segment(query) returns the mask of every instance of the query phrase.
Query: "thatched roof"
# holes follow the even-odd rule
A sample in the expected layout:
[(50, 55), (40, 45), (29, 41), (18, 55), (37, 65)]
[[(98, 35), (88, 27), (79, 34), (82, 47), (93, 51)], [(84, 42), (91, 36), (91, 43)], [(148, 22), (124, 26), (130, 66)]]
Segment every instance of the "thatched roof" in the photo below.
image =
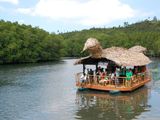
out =
[[(113, 47), (105, 49), (102, 49), (102, 52), (100, 48), (102, 47), (94, 47), (96, 46), (100, 46), (99, 42), (94, 42), (91, 47), (92, 39), (91, 40), (90, 38), (88, 43), (86, 42), (87, 44), (85, 44), (84, 50), (89, 50), (90, 54), (91, 52), (90, 56), (83, 58), (80, 59), (75, 62), (75, 64), (80, 64), (92, 62), (95, 61), (93, 62), (98, 62), (105, 59), (108, 60), (115, 62), (117, 65), (122, 66), (141, 66), (149, 64), (151, 62), (149, 58), (142, 53), (135, 51), (126, 49), (126, 48), (117, 47)], [(98, 45), (94, 45), (97, 43), (98, 43)], [(90, 44), (89, 46), (88, 44), (89, 42)], [(90, 46), (89, 47), (89, 48), (86, 47)], [(96, 55), (93, 54), (96, 53)], [(91, 48), (93, 49), (90, 49)]]
[(148, 50), (146, 48), (139, 45), (135, 45), (137, 46), (134, 46), (128, 49), (131, 51), (142, 53), (143, 53)]
[(113, 47), (109, 48), (103, 49), (103, 52), (102, 56), (104, 57), (108, 57), (109, 58), (111, 57), (114, 58), (112, 57), (116, 58), (120, 57), (122, 53), (124, 53), (127, 49), (120, 47)]
[(109, 53), (108, 55), (106, 51), (106, 54), (103, 54), (103, 58), (104, 56), (105, 58), (115, 62), (117, 65), (124, 66), (140, 66), (148, 64), (151, 62), (148, 57), (147, 57), (142, 53), (132, 52), (128, 50), (123, 50), (125, 51), (119, 51), (121, 52), (117, 51), (109, 52)]

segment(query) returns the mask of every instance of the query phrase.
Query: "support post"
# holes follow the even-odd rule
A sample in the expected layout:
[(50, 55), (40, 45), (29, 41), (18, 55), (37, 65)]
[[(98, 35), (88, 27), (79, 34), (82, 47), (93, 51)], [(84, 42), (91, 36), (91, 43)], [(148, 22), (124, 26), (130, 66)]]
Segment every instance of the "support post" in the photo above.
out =
[(98, 70), (98, 63), (96, 63), (96, 73)]
[(83, 75), (85, 72), (85, 64), (83, 64)]

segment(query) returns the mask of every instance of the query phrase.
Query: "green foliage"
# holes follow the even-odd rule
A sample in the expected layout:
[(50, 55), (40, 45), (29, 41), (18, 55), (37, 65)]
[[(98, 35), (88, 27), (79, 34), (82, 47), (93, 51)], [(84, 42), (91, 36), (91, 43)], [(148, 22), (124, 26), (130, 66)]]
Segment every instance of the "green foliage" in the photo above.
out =
[(65, 56), (75, 57), (84, 56), (84, 54), (80, 53), (83, 48), (85, 42), (89, 37), (93, 37), (98, 39), (103, 47), (104, 48), (115, 46), (129, 48), (135, 45), (140, 45), (146, 47), (148, 50), (147, 54), (151, 56), (160, 56), (160, 21), (155, 17), (154, 16), (153, 20), (147, 20), (139, 22), (129, 25), (129, 23), (128, 22), (124, 22), (124, 26), (122, 27), (104, 28), (92, 28), (88, 30), (77, 31), (66, 33), (61, 34), (64, 38), (65, 45), (64, 49), (66, 52)]
[(37, 27), (34, 27), (34, 28), (29, 25), (19, 25), (16, 21), (15, 23), (7, 22), (6, 22), (2, 20), (0, 22), (0, 64), (11, 63), (19, 63), (34, 62), (54, 60), (59, 60), (62, 54), (63, 42), (62, 43), (63, 38), (62, 36), (54, 34), (50, 34), (47, 32)]
[(37, 27), (33, 27), (30, 25), (23, 25), (25, 24), (20, 25), (16, 22), (13, 23), (0, 20), (0, 64), (11, 63), (20, 63), (31, 62), (48, 61), (52, 61), (59, 60), (61, 56), (70, 57), (78, 57), (85, 56), (89, 53), (81, 53), (85, 42), (88, 38), (92, 37), (97, 38), (100, 42), (103, 48), (107, 48), (113, 46), (118, 46), (122, 47), (129, 48), (135, 45), (141, 45), (147, 48), (148, 50), (147, 54), (151, 56), (160, 56), (160, 22), (155, 16), (152, 20), (147, 20), (135, 23), (130, 25), (128, 22), (124, 22), (124, 26), (115, 27), (111, 28), (92, 28), (88, 30), (76, 31), (65, 33), (56, 34), (54, 33), (49, 33)]

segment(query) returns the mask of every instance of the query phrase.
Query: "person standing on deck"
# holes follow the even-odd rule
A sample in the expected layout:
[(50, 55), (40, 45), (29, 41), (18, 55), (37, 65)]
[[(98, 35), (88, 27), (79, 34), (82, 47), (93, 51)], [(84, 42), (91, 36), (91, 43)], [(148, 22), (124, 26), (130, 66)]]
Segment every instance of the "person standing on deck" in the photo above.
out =
[(87, 77), (85, 73), (83, 73), (80, 78), (81, 85), (83, 86), (86, 82), (87, 78), (86, 80)]
[(121, 71), (120, 76), (122, 77), (126, 77), (126, 67), (121, 67)]
[(126, 87), (130, 87), (131, 85), (131, 78), (133, 75), (132, 70), (130, 69), (128, 70), (127, 68), (126, 75)]
[(115, 75), (116, 75), (115, 80), (115, 85), (119, 85), (119, 79), (120, 69), (117, 67), (116, 66)]

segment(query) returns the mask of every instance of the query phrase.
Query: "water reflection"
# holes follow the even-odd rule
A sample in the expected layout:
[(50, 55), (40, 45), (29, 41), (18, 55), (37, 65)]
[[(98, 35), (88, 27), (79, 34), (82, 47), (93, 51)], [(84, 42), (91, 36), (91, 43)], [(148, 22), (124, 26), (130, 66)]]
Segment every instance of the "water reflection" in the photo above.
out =
[(77, 89), (75, 85), (75, 73), (82, 71), (82, 66), (73, 66), (74, 60), (68, 59), (57, 63), (42, 63), (30, 64), (8, 65), (1, 65), (0, 68), (0, 120), (78, 120), (99, 120), (103, 119), (114, 120), (129, 120), (133, 119), (148, 120), (159, 120), (160, 116), (160, 103), (159, 105), (160, 97), (160, 59), (155, 59), (149, 66), (152, 73), (153, 80), (147, 86), (130, 93), (122, 93), (118, 95), (111, 95), (105, 92), (90, 91), (76, 92)]
[[(3, 86), (21, 86), (28, 84), (28, 81), (23, 81), (27, 79), (27, 80), (35, 76), (35, 79), (37, 79), (37, 76), (35, 75), (42, 75), (46, 73), (47, 71), (48, 73), (52, 70), (57, 70), (57, 69), (62, 70), (57, 67), (60, 67), (61, 68), (65, 62), (64, 61), (60, 61), (58, 62), (52, 62), (40, 63), (24, 64), (16, 64), (0, 65), (0, 87)], [(54, 65), (54, 69), (53, 68)]]
[(152, 89), (156, 90), (156, 92), (160, 93), (160, 86), (159, 88), (160, 84), (160, 59), (154, 58), (152, 58), (152, 63), (148, 65), (150, 72), (151, 70), (152, 77), (151, 86), (152, 84)]
[(131, 93), (122, 93), (118, 95), (110, 95), (110, 94), (105, 92), (89, 91), (78, 91), (76, 95), (76, 104), (78, 108), (78, 110), (76, 114), (77, 118), (85, 120), (95, 120), (99, 119), (114, 120), (114, 119), (119, 120), (119, 119), (130, 120), (134, 118), (144, 112), (149, 111), (150, 111), (151, 105), (148, 104), (148, 100), (150, 96), (150, 89), (146, 87), (143, 87)]

